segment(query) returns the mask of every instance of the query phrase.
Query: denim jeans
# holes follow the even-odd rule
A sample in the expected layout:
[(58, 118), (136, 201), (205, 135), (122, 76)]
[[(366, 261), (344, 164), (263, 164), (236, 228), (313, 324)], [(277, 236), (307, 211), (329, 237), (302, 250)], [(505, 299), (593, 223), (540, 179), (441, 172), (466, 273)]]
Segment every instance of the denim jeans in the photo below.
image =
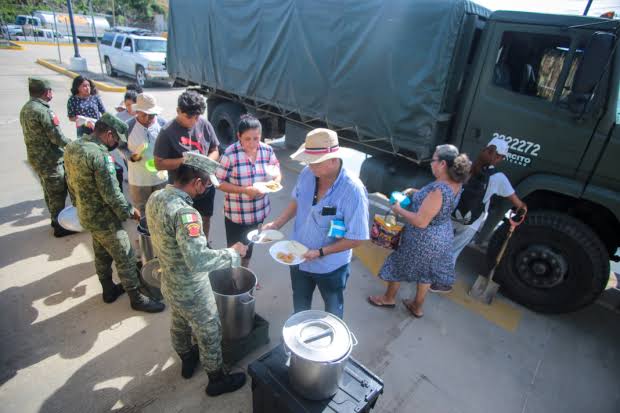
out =
[(329, 312), (343, 319), (343, 294), (349, 274), (349, 264), (346, 264), (331, 272), (323, 274), (317, 274), (300, 270), (298, 265), (290, 267), (290, 271), (293, 294), (294, 313), (311, 309), (312, 298), (314, 291), (317, 286), (324, 301), (325, 307), (325, 311)]

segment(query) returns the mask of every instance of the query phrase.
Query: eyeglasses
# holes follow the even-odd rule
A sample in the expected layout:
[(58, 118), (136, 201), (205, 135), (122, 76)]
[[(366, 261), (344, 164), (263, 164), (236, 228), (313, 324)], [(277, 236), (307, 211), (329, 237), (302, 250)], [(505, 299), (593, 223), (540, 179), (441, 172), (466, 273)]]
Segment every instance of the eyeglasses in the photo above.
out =
[(438, 158), (432, 158), (431, 161), (431, 163), (438, 162), (442, 161)]

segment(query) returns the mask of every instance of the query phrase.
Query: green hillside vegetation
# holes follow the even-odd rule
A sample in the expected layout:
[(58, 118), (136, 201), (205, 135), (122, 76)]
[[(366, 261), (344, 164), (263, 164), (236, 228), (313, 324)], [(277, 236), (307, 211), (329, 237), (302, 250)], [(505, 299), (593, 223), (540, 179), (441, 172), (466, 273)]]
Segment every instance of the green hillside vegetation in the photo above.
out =
[[(150, 20), (154, 14), (166, 14), (168, 2), (164, 0), (92, 0), (93, 13), (98, 14), (103, 14), (111, 17), (113, 13), (112, 7), (114, 6), (117, 24), (127, 24), (127, 22), (145, 22)], [(0, 0), (0, 14), (5, 24), (13, 24), (16, 16), (22, 14), (29, 14), (36, 10), (53, 10), (57, 12), (67, 12), (66, 0)], [(89, 0), (73, 0), (72, 2), (74, 13), (82, 13), (87, 14), (89, 11)]]

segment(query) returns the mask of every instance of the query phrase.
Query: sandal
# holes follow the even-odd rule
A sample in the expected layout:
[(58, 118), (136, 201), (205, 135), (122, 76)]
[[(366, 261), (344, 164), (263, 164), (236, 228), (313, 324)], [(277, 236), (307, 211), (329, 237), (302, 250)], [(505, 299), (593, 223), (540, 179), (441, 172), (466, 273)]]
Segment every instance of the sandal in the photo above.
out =
[(423, 312), (421, 313), (417, 313), (416, 310), (415, 306), (412, 301), (404, 299), (402, 301), (403, 303), (407, 309), (411, 314), (413, 316), (416, 318), (422, 318), (424, 314)]
[(389, 308), (395, 308), (395, 304), (391, 304), (380, 302), (374, 300), (373, 297), (377, 297), (375, 296), (369, 296), (368, 295), (367, 300), (371, 305), (378, 307)]

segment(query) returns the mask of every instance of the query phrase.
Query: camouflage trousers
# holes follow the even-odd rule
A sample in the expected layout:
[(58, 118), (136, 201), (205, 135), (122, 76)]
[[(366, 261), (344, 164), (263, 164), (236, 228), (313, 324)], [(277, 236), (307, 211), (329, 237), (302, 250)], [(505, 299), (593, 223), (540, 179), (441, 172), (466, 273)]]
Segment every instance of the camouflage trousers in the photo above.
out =
[(54, 167), (41, 170), (37, 169), (36, 172), (39, 178), (43, 190), (45, 202), (51, 216), (52, 222), (56, 223), (58, 215), (64, 208), (68, 190), (65, 178), (64, 165), (61, 163)]
[(184, 354), (190, 351), (192, 347), (192, 335), (196, 341), (199, 349), (201, 363), (206, 372), (209, 373), (217, 371), (223, 365), (221, 346), (221, 325), (213, 293), (207, 294), (198, 292), (192, 304), (181, 306), (164, 296), (171, 309), (171, 325), (170, 329), (173, 349), (180, 355)]
[(136, 258), (127, 232), (123, 228), (114, 230), (91, 231), (95, 261), (96, 272), (100, 280), (112, 279), (112, 262), (115, 262), (119, 278), (125, 290), (137, 289), (140, 285), (136, 263)]

